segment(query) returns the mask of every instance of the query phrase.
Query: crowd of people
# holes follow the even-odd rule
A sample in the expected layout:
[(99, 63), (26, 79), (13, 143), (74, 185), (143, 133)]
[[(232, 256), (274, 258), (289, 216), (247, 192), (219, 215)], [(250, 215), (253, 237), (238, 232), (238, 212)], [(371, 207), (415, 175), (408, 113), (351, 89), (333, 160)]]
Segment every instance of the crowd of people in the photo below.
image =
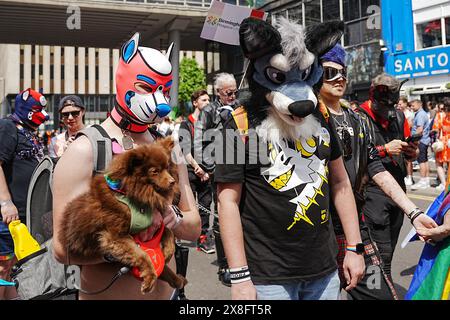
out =
[[(290, 38), (289, 27), (278, 30), (264, 22), (248, 19), (241, 25), (241, 47), (250, 64), (247, 74), (250, 95), (238, 100), (239, 89), (233, 75), (225, 72), (216, 75), (212, 97), (204, 88), (191, 93), (192, 113), (174, 120), (169, 119), (168, 95), (171, 83), (170, 47), (166, 54), (139, 45), (139, 34), (135, 35), (122, 47), (116, 75), (117, 90), (116, 101), (109, 116), (100, 126), (111, 141), (112, 156), (155, 141), (163, 136), (172, 136), (177, 142), (173, 154), (178, 170), (180, 197), (178, 203), (169, 203), (165, 212), (154, 211), (151, 226), (138, 234), (141, 241), (149, 241), (162, 224), (171, 229), (177, 238), (195, 242), (199, 251), (217, 255), (218, 278), (222, 284), (231, 287), (232, 299), (339, 299), (344, 288), (355, 300), (375, 299), (399, 300), (391, 274), (393, 255), (406, 214), (421, 239), (430, 243), (447, 239), (450, 234), (447, 219), (439, 226), (406, 196), (407, 185), (413, 190), (430, 188), (430, 155), (434, 154), (438, 181), (436, 190), (445, 190), (450, 150), (450, 98), (445, 98), (429, 110), (420, 100), (409, 101), (399, 95), (402, 84), (398, 79), (384, 73), (372, 78), (368, 101), (344, 101), (347, 81), (346, 51), (337, 42), (342, 32), (338, 24), (315, 30), (317, 34), (329, 28), (319, 39), (329, 47), (320, 46), (317, 39)], [(28, 88), (16, 96), (14, 114), (0, 120), (0, 279), (8, 280), (14, 262), (14, 245), (7, 224), (18, 219), (26, 223), (26, 194), (33, 170), (46, 153), (57, 160), (53, 182), (53, 251), (59, 263), (82, 265), (79, 299), (176, 299), (182, 293), (160, 280), (151, 293), (141, 296), (140, 282), (131, 275), (122, 275), (111, 288), (89, 296), (117, 273), (117, 264), (103, 256), (86, 257), (69, 254), (60, 236), (66, 204), (89, 189), (94, 164), (91, 141), (83, 134), (86, 109), (79, 96), (71, 95), (61, 98), (58, 111), (65, 130), (55, 135), (47, 134), (46, 143), (38, 136), (38, 128), (49, 119), (45, 111), (46, 99), (42, 93)], [(375, 268), (382, 280), (375, 289), (369, 285), (368, 267)], [(14, 299), (17, 295), (14, 287), (0, 287), (0, 299)], [(308, 51), (291, 50), (297, 41), (308, 43)], [(415, 160), (419, 168), (420, 180), (412, 181)], [(176, 262), (173, 257), (168, 263), (174, 270)], [(261, 43), (249, 40), (252, 33)]]

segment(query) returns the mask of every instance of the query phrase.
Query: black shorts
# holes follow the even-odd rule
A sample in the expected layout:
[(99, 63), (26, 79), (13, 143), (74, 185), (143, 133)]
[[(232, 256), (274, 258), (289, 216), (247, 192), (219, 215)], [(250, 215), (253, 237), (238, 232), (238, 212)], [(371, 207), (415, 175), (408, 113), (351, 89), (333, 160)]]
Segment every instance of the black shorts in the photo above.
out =
[(423, 163), (428, 161), (428, 145), (426, 145), (420, 142), (419, 145), (419, 155), (417, 159), (417, 160), (419, 163)]

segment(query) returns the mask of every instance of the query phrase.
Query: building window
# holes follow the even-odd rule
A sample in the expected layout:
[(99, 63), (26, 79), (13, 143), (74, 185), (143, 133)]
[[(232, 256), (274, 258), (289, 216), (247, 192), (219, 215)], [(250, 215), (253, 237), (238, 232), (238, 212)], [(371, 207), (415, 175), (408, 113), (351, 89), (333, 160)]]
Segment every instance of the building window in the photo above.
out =
[(434, 20), (416, 25), (417, 42), (417, 49), (421, 49), (438, 46), (442, 45), (442, 30), (441, 19)]
[(343, 12), (344, 20), (345, 22), (350, 21), (357, 19), (361, 17), (360, 10), (360, 0), (343, 0)]
[[(287, 18), (287, 10), (285, 10), (281, 11), (275, 12), (271, 14), (271, 21), (272, 25), (274, 25), (280, 21), (278, 20), (280, 17), (284, 17)], [(300, 15), (300, 19), (299, 23), (301, 23), (302, 19), (301, 16), (301, 12)]]
[[(304, 23), (303, 22), (302, 11), (302, 7), (301, 2), (300, 4), (294, 7), (287, 9), (287, 18), (291, 21), (294, 21), (300, 24)], [(286, 15), (284, 15), (285, 16), (286, 18)]]
[(351, 46), (374, 41), (381, 38), (381, 20), (380, 15), (379, 0), (343, 0), (343, 14), (346, 27), (344, 38), (344, 46)]
[(445, 22), (446, 38), (446, 45), (450, 45), (450, 17), (446, 17), (448, 18), (445, 18)]
[(321, 21), (320, 0), (311, 0), (313, 1), (304, 2), (305, 18), (305, 26), (320, 23)]
[(324, 22), (332, 20), (340, 20), (340, 0), (325, 0), (327, 1), (322, 1), (322, 10), (323, 20)]

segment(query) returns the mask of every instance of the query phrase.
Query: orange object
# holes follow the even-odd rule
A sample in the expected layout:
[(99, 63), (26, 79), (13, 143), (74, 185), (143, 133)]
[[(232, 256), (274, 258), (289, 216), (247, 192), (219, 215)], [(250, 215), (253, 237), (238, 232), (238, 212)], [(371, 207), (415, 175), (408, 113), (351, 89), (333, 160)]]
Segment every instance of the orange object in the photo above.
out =
[(443, 112), (438, 112), (436, 116), (435, 120), (433, 124), (433, 130), (438, 131), (438, 139), (442, 141), (444, 145), (444, 150), (440, 152), (436, 153), (436, 160), (440, 162), (450, 162), (450, 149), (447, 144), (450, 139), (450, 114)]
[[(162, 252), (160, 244), (164, 229), (164, 224), (162, 224), (160, 228), (154, 236), (153, 238), (146, 242), (142, 242), (137, 235), (133, 236), (135, 241), (149, 256), (154, 266), (157, 277), (159, 277), (163, 270), (165, 265), (165, 258)], [(132, 267), (132, 274), (138, 279), (142, 280), (140, 273), (137, 267)]]

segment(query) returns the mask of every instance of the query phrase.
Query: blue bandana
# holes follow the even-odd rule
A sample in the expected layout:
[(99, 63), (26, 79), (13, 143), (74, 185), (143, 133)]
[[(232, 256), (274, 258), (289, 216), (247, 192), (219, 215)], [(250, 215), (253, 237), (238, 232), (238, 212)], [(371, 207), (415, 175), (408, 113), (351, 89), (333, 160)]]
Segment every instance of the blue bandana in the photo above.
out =
[(320, 61), (323, 63), (324, 62), (334, 62), (344, 67), (346, 66), (345, 60), (346, 56), (346, 53), (344, 49), (340, 44), (336, 44), (332, 49), (327, 52), (327, 53), (320, 57)]

